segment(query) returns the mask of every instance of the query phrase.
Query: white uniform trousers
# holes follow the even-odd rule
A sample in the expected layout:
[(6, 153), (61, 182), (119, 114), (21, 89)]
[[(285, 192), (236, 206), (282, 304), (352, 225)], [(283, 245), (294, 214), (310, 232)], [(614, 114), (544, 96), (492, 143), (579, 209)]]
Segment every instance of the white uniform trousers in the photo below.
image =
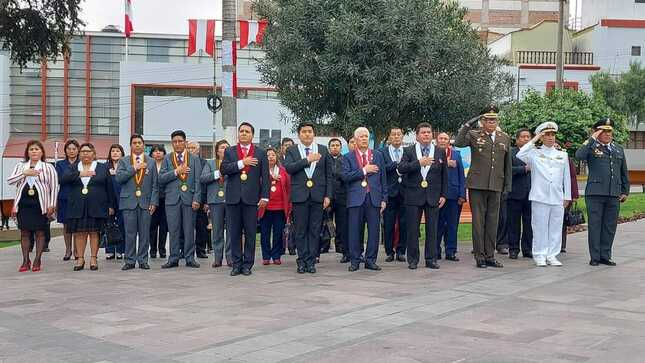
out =
[(532, 253), (535, 260), (542, 260), (549, 258), (555, 257), (561, 252), (562, 234), (562, 228), (564, 216), (564, 208), (562, 204), (558, 205), (550, 205), (531, 200), (532, 216), (531, 224), (533, 231), (533, 238)]

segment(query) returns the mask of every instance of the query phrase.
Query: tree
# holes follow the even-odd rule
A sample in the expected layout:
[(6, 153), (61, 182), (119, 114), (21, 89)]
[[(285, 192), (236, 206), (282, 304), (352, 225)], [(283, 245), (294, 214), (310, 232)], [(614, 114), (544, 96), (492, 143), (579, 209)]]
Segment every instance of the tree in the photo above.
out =
[(277, 88), (281, 102), (293, 113), (293, 123), (303, 120), (316, 122), (328, 130), (347, 137), (358, 126), (367, 126), (375, 135), (377, 141), (383, 140), (390, 126), (397, 125), (409, 132), (420, 121), (429, 121), (438, 129), (453, 131), (463, 122), (497, 99), (510, 95), (514, 77), (501, 71), (502, 60), (492, 57), (469, 22), (464, 20), (466, 10), (453, 1), (429, 0), (307, 0), (257, 0), (256, 11), (269, 21), (264, 40), (265, 55), (258, 67), (264, 82)]
[(29, 61), (39, 62), (44, 58), (53, 58), (67, 51), (67, 41), (84, 23), (78, 18), (81, 0), (0, 0), (1, 7), (0, 12), (0, 41), (4, 50), (10, 50), (10, 59), (22, 69)]
[(630, 65), (629, 71), (620, 75), (615, 80), (608, 72), (600, 72), (591, 76), (590, 80), (593, 88), (594, 96), (601, 98), (611, 107), (615, 110), (628, 116), (629, 122), (634, 125), (645, 122), (645, 68), (639, 62), (635, 62)]
[(610, 117), (616, 124), (614, 132), (614, 137), (618, 143), (624, 143), (628, 137), (626, 125), (626, 117), (610, 108), (603, 100), (580, 91), (565, 89), (557, 89), (543, 95), (534, 90), (527, 91), (521, 101), (510, 104), (500, 112), (500, 123), (503, 129), (510, 135), (514, 135), (517, 130), (524, 127), (528, 128), (533, 132), (540, 123), (547, 121), (555, 121), (559, 127), (557, 138), (566, 146), (571, 157), (579, 146), (588, 139), (593, 124), (602, 117)]

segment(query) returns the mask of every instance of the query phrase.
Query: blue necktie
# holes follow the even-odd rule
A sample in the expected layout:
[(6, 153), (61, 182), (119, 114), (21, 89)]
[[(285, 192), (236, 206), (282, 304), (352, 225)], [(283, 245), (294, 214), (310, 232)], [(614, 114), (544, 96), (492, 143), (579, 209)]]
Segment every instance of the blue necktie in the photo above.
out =
[(427, 157), (429, 153), (429, 149), (426, 147), (425, 146), (422, 150), (422, 153), (423, 157)]
[(400, 160), (400, 150), (398, 149), (393, 150), (395, 151), (395, 156), (397, 164)]
[(305, 148), (306, 157), (308, 157), (310, 152), (310, 148)]

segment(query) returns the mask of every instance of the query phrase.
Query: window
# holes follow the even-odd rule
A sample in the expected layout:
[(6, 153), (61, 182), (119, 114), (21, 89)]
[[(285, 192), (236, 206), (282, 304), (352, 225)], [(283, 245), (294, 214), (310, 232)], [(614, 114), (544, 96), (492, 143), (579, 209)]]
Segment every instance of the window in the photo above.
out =
[(641, 47), (639, 46), (632, 46), (631, 53), (632, 56), (641, 56)]
[(170, 41), (166, 39), (147, 39), (147, 62), (156, 62), (169, 63), (169, 49)]
[(270, 146), (275, 147), (279, 147), (281, 139), (281, 130), (277, 130), (275, 129), (271, 130), (267, 129), (260, 129), (260, 137), (259, 146), (266, 147)]

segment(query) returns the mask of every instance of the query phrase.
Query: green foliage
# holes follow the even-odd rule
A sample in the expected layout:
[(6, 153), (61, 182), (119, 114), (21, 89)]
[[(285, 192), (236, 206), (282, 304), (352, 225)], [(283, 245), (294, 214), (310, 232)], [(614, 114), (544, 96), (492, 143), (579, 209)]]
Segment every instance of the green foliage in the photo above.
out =
[(532, 90), (527, 91), (521, 101), (512, 103), (502, 110), (500, 114), (500, 123), (504, 131), (513, 137), (517, 130), (524, 127), (528, 128), (533, 132), (540, 123), (547, 121), (555, 121), (559, 127), (557, 138), (566, 146), (570, 155), (574, 154), (576, 149), (589, 137), (591, 128), (596, 121), (603, 117), (609, 117), (616, 122), (614, 137), (617, 143), (624, 143), (628, 137), (625, 116), (615, 111), (604, 103), (603, 99), (595, 98), (583, 92), (566, 89), (558, 89), (543, 95), (536, 91)]
[(4, 50), (9, 50), (12, 61), (23, 69), (29, 61), (38, 62), (44, 58), (54, 58), (68, 50), (67, 43), (73, 33), (74, 35), (84, 23), (78, 18), (81, 0), (2, 0), (0, 11), (0, 41)]
[(327, 130), (347, 136), (358, 126), (366, 126), (374, 132), (377, 140), (382, 140), (390, 126), (397, 125), (408, 131), (421, 121), (429, 121), (438, 129), (453, 131), (463, 122), (497, 99), (508, 96), (512, 89), (513, 77), (500, 71), (503, 61), (493, 58), (464, 17), (466, 10), (453, 1), (427, 0), (257, 0), (256, 11), (270, 22), (263, 43), (266, 53), (259, 66), (264, 82), (277, 88), (281, 101), (294, 115), (293, 122), (307, 120), (321, 123)]
[(615, 110), (628, 116), (630, 122), (636, 124), (645, 122), (645, 68), (640, 63), (636, 62), (630, 65), (630, 70), (620, 75), (615, 79), (606, 72), (600, 72), (592, 75), (590, 79), (593, 88), (594, 96), (601, 98), (611, 107)]

